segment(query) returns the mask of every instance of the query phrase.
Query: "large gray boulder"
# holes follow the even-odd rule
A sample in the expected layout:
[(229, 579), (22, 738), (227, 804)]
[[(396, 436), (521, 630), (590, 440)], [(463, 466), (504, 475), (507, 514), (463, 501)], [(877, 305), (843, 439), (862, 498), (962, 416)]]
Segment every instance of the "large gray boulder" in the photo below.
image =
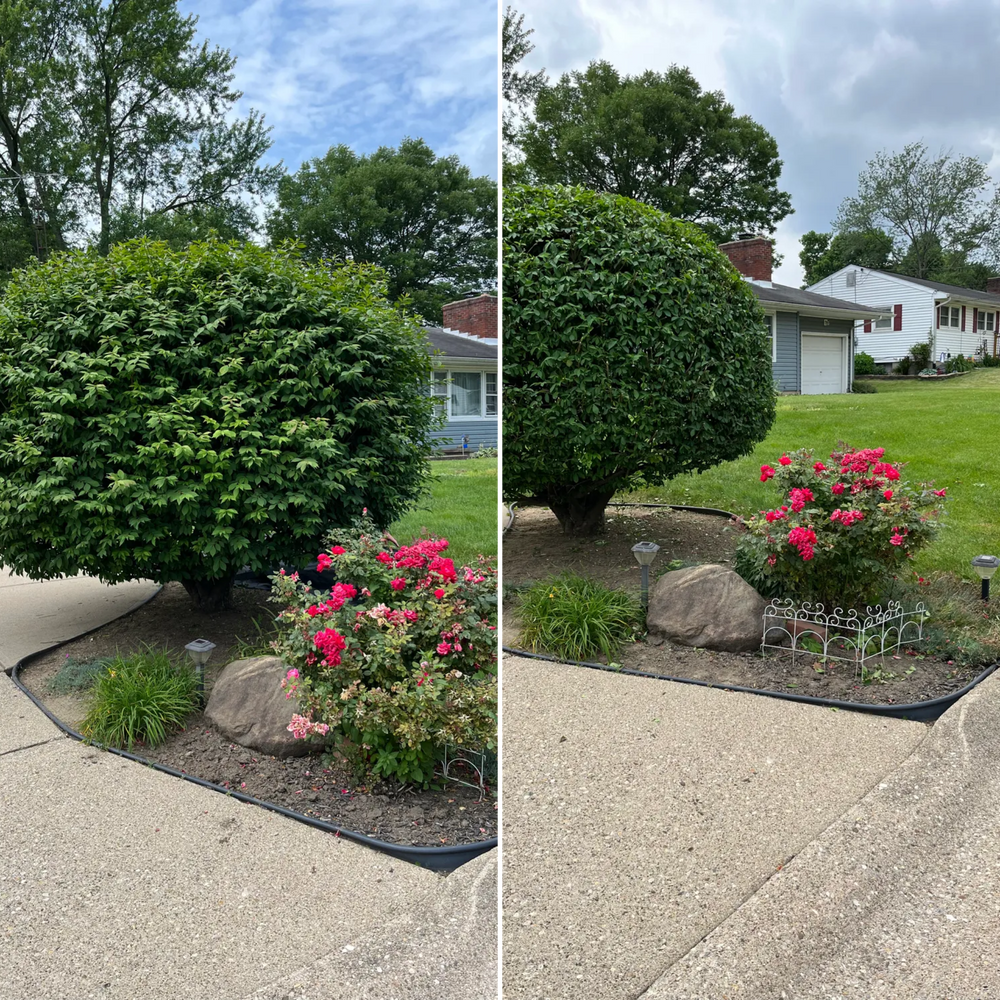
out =
[(241, 745), (275, 757), (301, 756), (318, 750), (313, 740), (295, 738), (287, 729), (293, 714), (300, 713), (299, 699), (295, 694), (288, 699), (280, 684), (288, 669), (279, 657), (262, 656), (230, 662), (223, 670), (216, 681), (205, 710), (206, 717), (226, 737)]
[(650, 594), (646, 625), (650, 634), (687, 646), (730, 652), (747, 652), (761, 647), (765, 602), (756, 591), (731, 569), (723, 565), (707, 564), (666, 573), (658, 579)]

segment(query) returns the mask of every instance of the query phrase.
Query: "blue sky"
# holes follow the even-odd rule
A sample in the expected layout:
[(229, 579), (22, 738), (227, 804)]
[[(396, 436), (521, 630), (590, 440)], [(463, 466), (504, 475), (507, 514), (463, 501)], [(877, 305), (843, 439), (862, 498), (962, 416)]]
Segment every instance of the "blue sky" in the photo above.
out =
[(498, 0), (205, 0), (179, 0), (180, 12), (199, 16), (196, 42), (209, 41), (236, 56), (235, 86), (245, 94), (236, 110), (243, 115), (252, 107), (264, 113), (274, 143), (266, 160), (283, 160), (287, 170), (294, 173), (304, 161), (324, 154), (332, 145), (345, 144), (362, 154), (384, 145), (396, 147), (405, 136), (423, 138), (438, 156), (456, 154), (475, 176), (498, 176)]

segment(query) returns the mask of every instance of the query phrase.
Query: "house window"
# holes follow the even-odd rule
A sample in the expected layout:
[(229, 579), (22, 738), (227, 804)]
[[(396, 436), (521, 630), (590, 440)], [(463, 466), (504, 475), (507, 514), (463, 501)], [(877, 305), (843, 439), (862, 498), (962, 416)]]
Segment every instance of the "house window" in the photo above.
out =
[(892, 329), (892, 324), (893, 322), (892, 317), (886, 317), (884, 318), (876, 319), (874, 323), (874, 331), (887, 331)]
[(765, 315), (765, 324), (767, 328), (770, 341), (771, 351), (771, 359), (773, 363), (777, 360), (776, 332), (776, 317), (772, 315)]
[(498, 411), (497, 373), (484, 373), (486, 386), (485, 391), (485, 414), (488, 416), (496, 416)]
[(435, 401), (435, 414), (444, 416), (449, 419), (472, 417), (476, 418), (497, 416), (497, 374), (489, 372), (445, 371), (438, 370), (433, 373), (430, 391)]
[(952, 328), (959, 329), (961, 324), (960, 320), (961, 312), (959, 307), (940, 306), (938, 309), (938, 328), (943, 329)]
[(978, 331), (983, 332), (987, 331), (991, 332), (994, 330), (995, 316), (994, 312), (980, 312), (978, 313), (977, 326)]

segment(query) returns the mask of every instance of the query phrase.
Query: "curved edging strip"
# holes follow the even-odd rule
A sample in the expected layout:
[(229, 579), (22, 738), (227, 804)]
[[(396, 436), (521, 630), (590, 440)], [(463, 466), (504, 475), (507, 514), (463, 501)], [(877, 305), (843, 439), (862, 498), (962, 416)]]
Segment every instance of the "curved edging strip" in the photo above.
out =
[(611, 502), (606, 506), (613, 507), (640, 507), (663, 508), (704, 515), (722, 516), (731, 519), (735, 519), (737, 515), (721, 509), (695, 506), (648, 502)]
[(995, 663), (987, 668), (965, 687), (937, 699), (905, 705), (878, 705), (848, 702), (753, 688), (738, 685), (716, 684), (704, 681), (615, 667), (604, 664), (583, 661), (565, 660), (512, 647), (503, 646), (502, 651), (513, 655), (616, 673), (715, 689), (763, 696), (841, 710), (847, 710), (912, 721), (925, 722), (935, 721), (963, 696), (1000, 667), (1000, 663)]
[[(241, 801), (256, 805), (304, 824), (375, 849), (401, 860), (435, 871), (451, 871), (498, 846), (498, 838), (470, 844), (445, 847), (404, 846), (381, 841), (295, 812), (278, 805), (231, 790), (123, 750), (94, 743), (97, 748)], [(15, 663), (10, 673), (13, 682), (63, 733), (80, 742), (87, 742), (83, 736), (63, 723), (21, 682), (18, 675), (21, 668), (37, 658), (73, 640), (71, 639), (24, 657)]]
[(508, 513), (507, 523), (502, 527), (502, 535), (505, 536), (514, 528), (516, 519), (516, 503), (504, 504)]

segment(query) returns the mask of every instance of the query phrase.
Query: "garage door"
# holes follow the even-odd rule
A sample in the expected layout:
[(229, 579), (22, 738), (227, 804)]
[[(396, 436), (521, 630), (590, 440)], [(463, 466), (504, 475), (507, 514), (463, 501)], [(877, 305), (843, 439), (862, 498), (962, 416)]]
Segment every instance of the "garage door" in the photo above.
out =
[(822, 394), (841, 393), (846, 391), (845, 354), (845, 338), (837, 336), (802, 335), (801, 363), (802, 365), (801, 394)]

